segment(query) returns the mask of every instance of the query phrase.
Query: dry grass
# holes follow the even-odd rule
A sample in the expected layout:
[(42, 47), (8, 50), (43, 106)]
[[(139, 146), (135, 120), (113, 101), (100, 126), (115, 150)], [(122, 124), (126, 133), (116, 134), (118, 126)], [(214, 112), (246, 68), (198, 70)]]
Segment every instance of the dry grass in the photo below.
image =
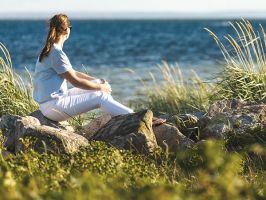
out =
[(3, 57), (0, 57), (0, 116), (7, 114), (14, 114), (25, 115), (29, 113), (34, 110), (36, 110), (38, 106), (32, 97), (32, 86), (30, 74), (28, 72), (28, 77), (30, 81), (28, 86), (26, 85), (19, 74), (14, 71), (12, 67), (12, 63), (10, 55), (8, 51), (4, 45), (0, 42), (0, 50), (2, 51)]
[(255, 102), (263, 100), (266, 98), (266, 65), (265, 52), (266, 38), (264, 30), (260, 24), (260, 31), (256, 32), (253, 27), (251, 23), (247, 20), (243, 20), (238, 22), (233, 23), (229, 22), (231, 26), (235, 32), (236, 36), (235, 39), (232, 35), (223, 36), (226, 40), (226, 44), (223, 44), (219, 39), (213, 32), (208, 29), (206, 29), (211, 36), (219, 47), (225, 59), (225, 66), (224, 70), (217, 75), (218, 84), (217, 85), (217, 92), (212, 96), (216, 99), (229, 99), (236, 98), (248, 101)]
[(146, 89), (147, 105), (150, 108), (155, 112), (162, 113), (169, 113), (173, 114), (182, 113), (202, 111), (206, 111), (210, 105), (209, 98), (213, 87), (211, 84), (203, 82), (198, 75), (194, 71), (191, 78), (187, 80), (184, 79), (181, 70), (177, 64), (173, 65), (164, 62), (159, 66), (164, 82), (160, 83), (156, 80), (154, 75), (152, 73), (151, 75), (153, 79), (153, 85)]

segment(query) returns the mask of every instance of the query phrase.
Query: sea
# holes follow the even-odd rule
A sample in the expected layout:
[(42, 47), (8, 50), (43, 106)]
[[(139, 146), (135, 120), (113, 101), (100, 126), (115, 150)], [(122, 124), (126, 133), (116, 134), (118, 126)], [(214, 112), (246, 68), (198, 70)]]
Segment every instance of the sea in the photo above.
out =
[[(67, 54), (74, 69), (86, 72), (95, 77), (104, 78), (108, 80), (113, 90), (112, 94), (114, 98), (124, 102), (140, 97), (143, 93), (143, 89), (153, 81), (153, 75), (159, 84), (163, 84), (163, 77), (160, 68), (164, 62), (174, 66), (178, 65), (185, 79), (189, 79), (194, 70), (205, 82), (211, 82), (216, 74), (223, 69), (224, 61), (221, 51), (205, 29), (206, 28), (212, 31), (223, 41), (226, 35), (236, 36), (228, 21), (234, 22), (234, 20), (167, 20), (163, 20), (72, 20), (71, 23), (73, 27), (69, 38), (64, 44), (63, 50)], [(34, 78), (34, 70), (36, 61), (39, 54), (44, 45), (48, 29), (48, 22), (44, 20), (0, 20), (0, 42), (4, 44), (9, 51), (14, 69), (23, 76), (29, 71)], [(256, 28), (260, 23), (265, 28), (266, 20), (250, 20)]]

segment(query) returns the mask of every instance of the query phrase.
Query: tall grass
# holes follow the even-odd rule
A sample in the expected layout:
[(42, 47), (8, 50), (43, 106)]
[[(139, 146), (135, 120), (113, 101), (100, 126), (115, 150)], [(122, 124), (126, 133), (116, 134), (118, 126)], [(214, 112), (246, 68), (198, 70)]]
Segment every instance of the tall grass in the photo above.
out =
[[(5, 46), (0, 42), (0, 49), (3, 55), (0, 59), (0, 117), (5, 114), (12, 114), (25, 115), (37, 109), (38, 106), (32, 97), (32, 85), (30, 81), (30, 85), (26, 85), (23, 81), (20, 75), (13, 70), (11, 58), (9, 53)], [(30, 79), (29, 72), (28, 74)]]
[(163, 63), (158, 65), (163, 79), (162, 83), (156, 80), (155, 76), (152, 73), (150, 74), (153, 80), (152, 86), (146, 87), (145, 93), (146, 97), (146, 105), (156, 113), (168, 113), (172, 114), (192, 112), (205, 111), (208, 109), (210, 103), (209, 98), (212, 92), (213, 84), (206, 83), (200, 79), (200, 77), (194, 72), (190, 79), (184, 79), (181, 70), (177, 64), (169, 64), (166, 62), (161, 62)]
[(257, 32), (249, 21), (244, 19), (236, 23), (228, 22), (236, 34), (235, 38), (231, 35), (224, 36), (227, 44), (223, 44), (219, 38), (213, 32), (206, 28), (208, 32), (214, 40), (220, 49), (225, 59), (225, 68), (217, 76), (218, 83), (216, 89), (217, 92), (213, 95), (214, 99), (229, 99), (236, 98), (248, 101), (255, 102), (266, 99), (266, 60), (265, 56), (266, 38), (263, 27), (260, 24), (260, 30)]

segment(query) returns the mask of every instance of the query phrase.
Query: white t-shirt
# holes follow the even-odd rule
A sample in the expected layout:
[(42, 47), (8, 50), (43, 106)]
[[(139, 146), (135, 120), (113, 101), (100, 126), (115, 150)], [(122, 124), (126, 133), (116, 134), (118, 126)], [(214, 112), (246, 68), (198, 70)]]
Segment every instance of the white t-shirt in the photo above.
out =
[(33, 82), (34, 84), (33, 93), (33, 97), (37, 103), (42, 103), (62, 95), (66, 94), (68, 90), (67, 83), (65, 79), (58, 75), (73, 69), (71, 64), (67, 56), (63, 51), (62, 48), (55, 44), (54, 43), (48, 56), (43, 58), (42, 62), (39, 62), (39, 57), (36, 63), (34, 78)]

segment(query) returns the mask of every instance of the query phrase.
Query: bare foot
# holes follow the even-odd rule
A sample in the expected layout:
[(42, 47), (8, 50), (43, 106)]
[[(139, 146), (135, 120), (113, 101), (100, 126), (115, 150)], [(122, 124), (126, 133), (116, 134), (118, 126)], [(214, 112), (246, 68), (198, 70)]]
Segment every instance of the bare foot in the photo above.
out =
[(153, 117), (152, 124), (152, 126), (158, 126), (166, 122), (166, 119), (159, 118), (155, 117)]

